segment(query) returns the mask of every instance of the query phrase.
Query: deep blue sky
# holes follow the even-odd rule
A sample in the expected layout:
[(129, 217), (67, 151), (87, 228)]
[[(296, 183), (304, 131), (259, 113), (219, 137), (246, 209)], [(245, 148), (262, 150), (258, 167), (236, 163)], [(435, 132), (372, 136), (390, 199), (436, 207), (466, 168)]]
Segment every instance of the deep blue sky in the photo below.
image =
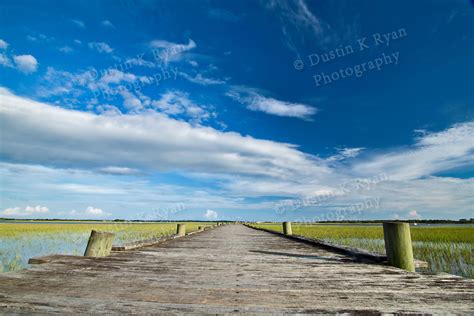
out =
[[(113, 1), (2, 1), (0, 8), (1, 159), (0, 216), (24, 217), (189, 219), (312, 220), (324, 219), (425, 218), (452, 218), (473, 217), (473, 138), (474, 8), (468, 0), (448, 1), (176, 1), (119, 0)], [(311, 66), (311, 62), (336, 49), (350, 46), (352, 53)], [(341, 71), (348, 77), (317, 85), (317, 76), (340, 76)], [(357, 70), (365, 69), (360, 77), (351, 76)], [(380, 62), (378, 71), (368, 65)], [(353, 183), (370, 183), (369, 189)], [(368, 48), (361, 50), (363, 37)], [(351, 189), (340, 189), (349, 182)], [(162, 79), (166, 71), (171, 78)]]

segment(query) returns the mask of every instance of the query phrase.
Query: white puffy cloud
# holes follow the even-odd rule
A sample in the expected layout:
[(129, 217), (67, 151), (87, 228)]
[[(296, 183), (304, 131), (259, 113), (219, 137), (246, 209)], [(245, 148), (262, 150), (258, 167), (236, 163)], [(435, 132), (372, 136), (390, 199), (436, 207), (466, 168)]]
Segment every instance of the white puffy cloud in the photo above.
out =
[(24, 216), (29, 216), (47, 213), (50, 212), (48, 208), (44, 206), (36, 205), (38, 206), (26, 206), (23, 210), (21, 207), (17, 207), (7, 208), (2, 212), (3, 215), (16, 217), (17, 216), (21, 217)]
[(37, 71), (38, 63), (35, 57), (31, 55), (16, 55), (12, 57), (14, 58), (13, 59), (17, 69), (26, 74), (29, 74)]
[(88, 45), (90, 49), (98, 51), (100, 53), (110, 53), (114, 50), (106, 43), (102, 42), (89, 42)]
[[(207, 127), (194, 127), (187, 123), (175, 120), (153, 112), (133, 115), (103, 116), (56, 107), (12, 95), (4, 89), (0, 91), (0, 102), (1, 122), (4, 129), (2, 153), (11, 159), (26, 162), (33, 160), (30, 150), (35, 147), (38, 154), (33, 156), (36, 163), (46, 163), (53, 160), (58, 163), (72, 163), (79, 166), (87, 166), (106, 167), (112, 164), (126, 166), (133, 168), (150, 168), (156, 170), (174, 170), (181, 168), (191, 171), (204, 172), (211, 170), (215, 173), (223, 172), (283, 176), (296, 173), (324, 172), (325, 168), (317, 165), (317, 158), (304, 154), (297, 150), (292, 145), (257, 139), (231, 132), (226, 133)], [(45, 119), (49, 124), (42, 124)], [(125, 151), (124, 148), (135, 149)]]
[(9, 45), (5, 40), (1, 39), (0, 40), (0, 49), (6, 49), (8, 46)]
[[(441, 172), (472, 166), (474, 159), (474, 122), (461, 123), (439, 132), (428, 132), (416, 139), (416, 143), (408, 147), (391, 149), (381, 154), (364, 149), (364, 155), (358, 156), (362, 148), (341, 148), (338, 154), (344, 157), (344, 164), (330, 157), (325, 159), (303, 153), (294, 145), (259, 139), (230, 132), (222, 132), (209, 127), (194, 126), (155, 112), (123, 115), (99, 115), (60, 108), (13, 95), (4, 89), (0, 89), (0, 124), (2, 128), (0, 153), (3, 159), (12, 163), (0, 170), (5, 187), (21, 196), (28, 196), (30, 200), (44, 203), (55, 209), (72, 209), (57, 205), (54, 198), (46, 200), (39, 199), (53, 192), (59, 192), (71, 203), (80, 203), (87, 195), (89, 203), (102, 207), (115, 213), (116, 209), (146, 209), (155, 203), (176, 203), (187, 201), (196, 208), (272, 210), (274, 202), (265, 202), (266, 196), (281, 199), (302, 199), (310, 197), (329, 196), (326, 204), (311, 206), (315, 210), (347, 207), (366, 198), (380, 199), (381, 207), (374, 211), (384, 214), (407, 214), (414, 209), (424, 217), (453, 218), (466, 217), (472, 211), (474, 180), (434, 176)], [(158, 185), (149, 182), (148, 174), (153, 175), (162, 172), (174, 172), (196, 180), (211, 181), (218, 188), (208, 189), (182, 186)], [(368, 189), (347, 192), (340, 186), (347, 182), (385, 173), (387, 179)], [(4, 192), (2, 208), (18, 204), (16, 200)], [(108, 204), (103, 205), (104, 195), (115, 195)], [(38, 166), (42, 164), (50, 166), (53, 161), (54, 169)], [(254, 198), (262, 199), (256, 203)]]
[(90, 206), (85, 210), (85, 214), (97, 216), (103, 216), (108, 214), (106, 213), (101, 209)]
[(111, 214), (104, 212), (102, 209), (90, 206), (85, 209), (86, 210), (81, 211), (73, 210), (69, 212), (69, 214), (74, 216), (75, 217), (83, 218), (96, 217), (106, 217), (110, 215), (112, 215)]
[(205, 214), (204, 215), (205, 218), (212, 220), (212, 219), (216, 219), (218, 217), (218, 213), (215, 211), (211, 210), (207, 210)]
[(189, 99), (189, 95), (181, 91), (175, 90), (169, 90), (162, 95), (160, 99), (151, 102), (152, 107), (157, 110), (170, 116), (184, 115), (191, 119), (191, 121), (195, 123), (199, 123), (208, 119), (212, 116), (212, 113), (208, 110), (206, 106), (199, 105)]

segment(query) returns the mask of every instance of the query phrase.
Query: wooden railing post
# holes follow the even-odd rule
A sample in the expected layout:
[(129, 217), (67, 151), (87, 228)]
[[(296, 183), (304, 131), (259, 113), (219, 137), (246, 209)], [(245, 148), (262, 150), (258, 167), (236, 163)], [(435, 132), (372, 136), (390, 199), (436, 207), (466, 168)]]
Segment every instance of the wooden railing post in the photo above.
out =
[(415, 268), (412, 245), (409, 223), (395, 222), (384, 222), (383, 226), (385, 246), (388, 264), (392, 266), (407, 270), (407, 271), (414, 272)]
[(185, 224), (177, 224), (177, 235), (180, 236), (185, 236), (186, 234), (186, 228)]
[(290, 235), (291, 237), (292, 233), (292, 229), (291, 222), (283, 222), (283, 231), (285, 235)]
[(114, 234), (107, 232), (101, 232), (92, 230), (84, 255), (84, 256), (89, 257), (100, 257), (107, 256), (111, 253), (112, 245), (114, 238)]

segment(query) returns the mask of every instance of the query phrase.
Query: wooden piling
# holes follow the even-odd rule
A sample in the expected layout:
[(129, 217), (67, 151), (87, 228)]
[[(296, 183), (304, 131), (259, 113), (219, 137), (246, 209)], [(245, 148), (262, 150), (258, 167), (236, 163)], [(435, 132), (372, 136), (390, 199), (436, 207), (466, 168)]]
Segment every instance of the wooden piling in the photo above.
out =
[(84, 256), (89, 257), (100, 257), (107, 256), (111, 253), (112, 245), (114, 238), (114, 234), (107, 232), (101, 232), (92, 230), (84, 255)]
[(185, 236), (186, 234), (186, 228), (185, 224), (177, 224), (177, 235), (180, 236)]
[(411, 237), (409, 223), (397, 222), (384, 222), (383, 226), (385, 246), (388, 264), (411, 272), (415, 272), (415, 267), (413, 253)]
[(285, 235), (292, 235), (292, 229), (291, 222), (283, 222), (283, 231)]

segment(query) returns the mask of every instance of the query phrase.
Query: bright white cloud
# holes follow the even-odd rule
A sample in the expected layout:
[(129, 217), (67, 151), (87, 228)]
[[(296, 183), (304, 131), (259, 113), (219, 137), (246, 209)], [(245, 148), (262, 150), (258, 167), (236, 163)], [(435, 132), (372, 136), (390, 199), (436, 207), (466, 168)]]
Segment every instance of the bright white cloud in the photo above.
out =
[(1, 39), (0, 40), (0, 49), (6, 49), (8, 46), (9, 45), (5, 40)]
[(37, 71), (38, 63), (35, 57), (31, 55), (16, 55), (12, 57), (14, 58), (13, 59), (17, 68), (17, 69), (26, 74), (29, 74)]
[(91, 215), (97, 216), (101, 216), (108, 215), (102, 209), (96, 208), (89, 206), (85, 211), (86, 214)]
[(417, 139), (416, 144), (412, 147), (373, 156), (369, 160), (359, 164), (354, 167), (355, 171), (361, 174), (373, 174), (383, 172), (390, 172), (394, 180), (402, 180), (417, 179), (428, 175), (432, 175), (442, 171), (448, 171), (456, 168), (474, 165), (474, 121), (465, 123), (457, 124), (450, 128), (440, 132), (434, 133), (429, 133)]
[(110, 53), (114, 50), (106, 43), (102, 42), (89, 42), (88, 45), (90, 49), (98, 51), (100, 53)]
[[(54, 198), (44, 201), (37, 198), (58, 191), (70, 203), (80, 203), (87, 197), (88, 203), (102, 207), (115, 213), (117, 209), (147, 209), (155, 203), (177, 203), (185, 201), (198, 209), (237, 209), (272, 210), (274, 202), (255, 202), (252, 198), (276, 197), (290, 199), (299, 199), (321, 196), (331, 196), (325, 205), (313, 205), (314, 210), (347, 208), (367, 198), (377, 198), (381, 207), (363, 212), (379, 212), (383, 214), (408, 214), (412, 210), (435, 217), (465, 218), (472, 211), (474, 180), (432, 176), (444, 171), (472, 166), (474, 149), (474, 121), (458, 124), (439, 132), (427, 132), (418, 138), (413, 146), (393, 149), (380, 155), (364, 148), (364, 156), (358, 156), (363, 148), (343, 148), (338, 151), (345, 163), (337, 163), (331, 158), (323, 159), (305, 154), (292, 145), (258, 139), (230, 132), (222, 132), (209, 127), (195, 126), (155, 112), (123, 115), (98, 115), (65, 109), (22, 98), (0, 88), (0, 124), (2, 128), (0, 154), (8, 161), (15, 162), (0, 169), (4, 188), (25, 196), (36, 194), (29, 199), (47, 204), (54, 209), (72, 209), (56, 203)], [(207, 189), (179, 186), (161, 186), (148, 182), (147, 174), (161, 171), (182, 173), (188, 177), (213, 181), (219, 189)], [(346, 182), (386, 173), (388, 179), (370, 189), (345, 192), (340, 186)], [(18, 205), (17, 201), (4, 192), (2, 208)], [(27, 164), (50, 164), (53, 160), (56, 167), (67, 166), (75, 169), (54, 169)], [(184, 95), (173, 92), (168, 100), (171, 104)], [(104, 206), (103, 194), (114, 194), (114, 198)], [(31, 148), (35, 148), (35, 155), (31, 155)]]
[(90, 206), (85, 209), (86, 210), (81, 211), (73, 210), (69, 212), (69, 213), (75, 217), (83, 218), (96, 217), (107, 217), (112, 214), (104, 212), (102, 209)]
[(313, 115), (317, 113), (317, 109), (311, 106), (299, 103), (295, 103), (279, 100), (261, 95), (256, 90), (248, 88), (235, 88), (227, 93), (226, 95), (239, 102), (246, 105), (249, 110), (262, 112), (273, 115), (285, 117), (291, 117), (310, 120)]
[(14, 207), (5, 209), (2, 213), (3, 215), (8, 216), (15, 216), (13, 217), (19, 216), (17, 217), (25, 216), (29, 216), (47, 213), (50, 212), (48, 208), (44, 206), (36, 205), (38, 206), (27, 206), (23, 209), (20, 207)]
[[(244, 136), (232, 132), (226, 133), (207, 127), (194, 127), (187, 123), (175, 120), (156, 113), (146, 113), (133, 115), (103, 116), (56, 107), (12, 95), (6, 89), (0, 89), (0, 102), (1, 122), (4, 127), (2, 153), (13, 160), (26, 162), (47, 163), (52, 160), (57, 162), (72, 163), (78, 166), (93, 165), (100, 168), (115, 165), (124, 165), (133, 168), (151, 168), (157, 170), (172, 170), (183, 168), (190, 171), (207, 172), (211, 170), (215, 173), (226, 172), (242, 174), (254, 174), (278, 176), (325, 172), (326, 167), (317, 165), (318, 159), (300, 152), (291, 145)], [(39, 154), (33, 156), (29, 153), (31, 148), (35, 148)], [(135, 148), (124, 152), (124, 148)]]
[(211, 210), (207, 210), (204, 216), (205, 218), (209, 220), (216, 219), (218, 217), (218, 213), (215, 211)]

